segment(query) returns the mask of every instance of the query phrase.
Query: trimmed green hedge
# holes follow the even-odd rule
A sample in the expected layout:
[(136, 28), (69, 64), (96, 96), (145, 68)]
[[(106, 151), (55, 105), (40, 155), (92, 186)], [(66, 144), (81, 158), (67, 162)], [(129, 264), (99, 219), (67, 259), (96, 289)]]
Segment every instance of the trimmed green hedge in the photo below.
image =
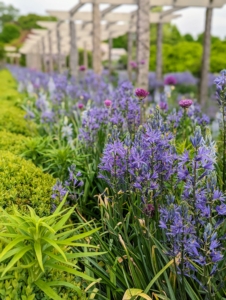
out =
[(10, 208), (13, 204), (17, 205), (21, 210), (26, 209), (26, 205), (33, 207), (39, 216), (49, 215), (51, 211), (51, 198), (52, 188), (55, 183), (55, 179), (51, 175), (43, 173), (41, 169), (37, 168), (33, 163), (11, 153), (6, 151), (0, 151), (0, 205), (4, 208)]
[(5, 131), (0, 131), (0, 150), (6, 150), (11, 152), (14, 154), (20, 155), (25, 149), (25, 142), (29, 140), (29, 138), (19, 134), (15, 134), (4, 130)]

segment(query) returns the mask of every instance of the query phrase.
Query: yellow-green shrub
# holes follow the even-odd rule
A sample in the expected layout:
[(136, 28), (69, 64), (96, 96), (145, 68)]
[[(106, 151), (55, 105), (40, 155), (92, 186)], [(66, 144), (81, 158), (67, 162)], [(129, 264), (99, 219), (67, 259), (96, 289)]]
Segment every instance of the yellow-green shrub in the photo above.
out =
[(35, 126), (33, 123), (29, 122), (29, 123), (24, 119), (25, 113), (23, 110), (18, 107), (13, 106), (10, 102), (5, 100), (3, 101), (2, 102), (0, 97), (0, 130), (6, 130), (13, 133), (21, 134), (26, 136), (30, 136), (34, 134), (35, 130)]
[(25, 144), (28, 140), (29, 138), (19, 134), (15, 134), (4, 130), (5, 131), (0, 131), (0, 150), (6, 150), (11, 152), (14, 154), (21, 154), (25, 149)]
[(37, 168), (32, 162), (24, 160), (24, 159), (9, 152), (5, 151), (0, 151), (0, 206), (3, 206), (3, 208), (10, 208), (12, 204), (16, 204), (21, 209), (26, 209), (26, 205), (29, 205), (34, 208), (37, 213), (41, 216), (50, 214), (51, 208), (51, 196), (52, 188), (55, 183), (55, 179), (53, 179), (51, 175), (43, 173), (41, 169)]

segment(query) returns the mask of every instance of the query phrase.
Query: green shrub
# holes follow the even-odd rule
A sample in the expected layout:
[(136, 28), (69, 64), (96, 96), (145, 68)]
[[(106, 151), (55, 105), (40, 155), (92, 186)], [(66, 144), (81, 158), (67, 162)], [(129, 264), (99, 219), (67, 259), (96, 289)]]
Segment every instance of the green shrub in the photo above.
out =
[(6, 130), (13, 133), (20, 134), (27, 136), (31, 136), (32, 135), (36, 132), (35, 127), (35, 125), (31, 122), (26, 121), (24, 118), (25, 112), (21, 109), (12, 105), (11, 103), (5, 100), (0, 102), (0, 130)]
[(51, 175), (42, 173), (42, 170), (34, 166), (32, 162), (27, 161), (9, 152), (4, 151), (0, 151), (0, 205), (4, 207), (4, 208), (9, 207), (10, 208), (12, 204), (15, 204), (23, 210), (27, 204), (34, 208), (39, 215), (46, 215), (50, 214), (51, 208), (51, 190), (55, 182)]
[(6, 150), (11, 152), (14, 154), (20, 154), (24, 151), (25, 147), (25, 143), (28, 139), (28, 138), (24, 136), (19, 134), (15, 134), (4, 130), (5, 131), (0, 131), (0, 150)]

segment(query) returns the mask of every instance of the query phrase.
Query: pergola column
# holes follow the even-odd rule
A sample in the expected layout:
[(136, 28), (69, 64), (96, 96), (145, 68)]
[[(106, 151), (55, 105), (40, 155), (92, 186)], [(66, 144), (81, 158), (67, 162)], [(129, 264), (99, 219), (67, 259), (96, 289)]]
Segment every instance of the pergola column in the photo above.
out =
[(88, 58), (87, 47), (87, 43), (88, 42), (84, 41), (84, 45), (83, 56), (83, 63), (86, 68), (87, 70), (88, 68)]
[(157, 81), (161, 81), (162, 79), (162, 45), (163, 31), (162, 33), (163, 28), (163, 24), (162, 23), (158, 23), (157, 26), (157, 44), (156, 61), (156, 77)]
[(57, 48), (58, 64), (58, 72), (61, 73), (62, 73), (61, 57), (61, 39), (60, 30), (60, 26), (62, 22), (61, 21), (57, 23), (56, 38), (57, 36)]
[(96, 74), (101, 74), (102, 69), (101, 62), (101, 19), (100, 15), (99, 4), (94, 0), (93, 3), (93, 69)]
[(43, 36), (41, 40), (42, 50), (42, 61), (43, 71), (46, 72), (47, 71), (46, 64), (46, 59), (45, 52), (46, 54), (45, 47), (45, 40)]
[(77, 77), (78, 67), (78, 51), (76, 43), (76, 28), (74, 20), (71, 19), (69, 23), (70, 31), (70, 71), (72, 76)]
[(49, 29), (48, 34), (48, 38), (49, 54), (49, 72), (53, 72), (53, 63), (52, 48), (52, 43), (51, 32)]
[[(137, 85), (141, 88), (148, 89), (148, 77), (149, 67), (150, 45), (150, 0), (138, 0), (138, 19), (137, 26), (138, 24), (137, 32), (138, 36), (137, 43), (137, 54), (138, 70)], [(139, 63), (144, 60), (144, 63)]]
[(213, 9), (214, 8), (210, 7), (206, 9), (206, 14), (205, 27), (203, 45), (202, 67), (201, 71), (200, 90), (199, 100), (201, 105), (205, 105), (207, 101), (208, 97), (208, 85), (209, 65), (210, 58), (211, 44), (211, 27), (212, 21)]
[(109, 36), (109, 49), (108, 58), (108, 62), (109, 74), (111, 74), (112, 68), (112, 35), (110, 31)]

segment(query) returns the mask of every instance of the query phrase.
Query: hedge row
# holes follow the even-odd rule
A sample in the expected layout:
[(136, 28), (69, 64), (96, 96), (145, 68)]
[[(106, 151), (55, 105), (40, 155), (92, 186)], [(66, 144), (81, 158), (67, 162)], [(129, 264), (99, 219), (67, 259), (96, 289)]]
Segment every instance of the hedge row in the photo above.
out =
[(24, 118), (25, 112), (21, 109), (20, 104), (24, 95), (20, 95), (17, 90), (17, 84), (8, 71), (2, 70), (0, 73), (0, 80), (1, 84), (0, 89), (0, 179), (0, 205), (9, 209), (15, 204), (22, 209), (25, 209), (26, 205), (30, 205), (36, 210), (39, 215), (45, 215), (50, 213), (51, 207), (51, 193), (52, 187), (55, 183), (55, 179), (49, 174), (44, 174), (42, 170), (36, 167), (33, 163), (22, 158), (21, 155), (24, 149), (24, 143), (36, 132), (35, 125), (31, 123), (29, 124)]

